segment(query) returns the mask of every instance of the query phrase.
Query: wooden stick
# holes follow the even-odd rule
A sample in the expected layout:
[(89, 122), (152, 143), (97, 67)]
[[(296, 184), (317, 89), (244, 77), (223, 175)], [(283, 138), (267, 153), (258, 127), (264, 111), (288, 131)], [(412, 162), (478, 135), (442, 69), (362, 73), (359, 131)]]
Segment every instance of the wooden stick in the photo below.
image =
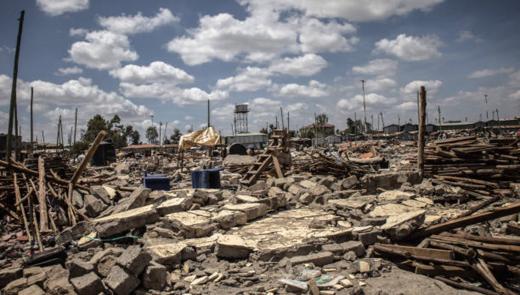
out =
[(70, 183), (68, 189), (67, 197), (65, 198), (67, 201), (69, 217), (70, 221), (72, 225), (76, 225), (76, 219), (75, 212), (73, 208), (72, 199), (73, 189), (73, 185), (74, 184)]
[(22, 200), (21, 199), (21, 196), (19, 187), (17, 183), (17, 176), (15, 172), (13, 175), (14, 186), (15, 194), (16, 201), (20, 203), (19, 205), (19, 209), (21, 213), (24, 226), (25, 229), (30, 242), (32, 240), (32, 236), (31, 236), (27, 220), (24, 208), (22, 203), (18, 201)]
[(78, 181), (81, 174), (86, 167), (87, 165), (90, 161), (98, 147), (101, 142), (107, 134), (107, 132), (103, 130), (99, 132), (90, 148), (88, 150), (84, 158), (74, 173), (70, 181), (72, 185), (72, 187), (76, 186), (77, 181)]
[(40, 222), (40, 231), (45, 232), (49, 231), (48, 222), (47, 208), (46, 193), (45, 176), (45, 172), (44, 159), (39, 155), (38, 160), (39, 181), (38, 184), (39, 188), (38, 195), (39, 208)]
[(509, 290), (502, 285), (498, 282), (493, 274), (489, 269), (486, 263), (480, 258), (479, 257), (473, 265), (474, 270), (482, 276), (493, 288), (496, 291), (501, 294), (514, 295), (515, 293)]
[(453, 229), (494, 219), (518, 213), (520, 212), (520, 202), (517, 202), (505, 207), (497, 208), (491, 211), (473, 215), (469, 216), (456, 218), (440, 224), (430, 226), (426, 228), (416, 231), (409, 239), (419, 239), (427, 237), (431, 235), (436, 234)]
[(43, 251), (43, 245), (41, 239), (40, 231), (39, 230), (38, 223), (36, 217), (36, 210), (34, 206), (33, 209), (32, 213), (33, 219), (33, 223), (35, 231), (36, 238), (39, 248), (40, 251)]
[(434, 278), (443, 282), (451, 286), (456, 288), (469, 290), (478, 292), (483, 294), (490, 295), (498, 295), (500, 294), (487, 289), (479, 287), (469, 284), (460, 283), (440, 276), (435, 276)]

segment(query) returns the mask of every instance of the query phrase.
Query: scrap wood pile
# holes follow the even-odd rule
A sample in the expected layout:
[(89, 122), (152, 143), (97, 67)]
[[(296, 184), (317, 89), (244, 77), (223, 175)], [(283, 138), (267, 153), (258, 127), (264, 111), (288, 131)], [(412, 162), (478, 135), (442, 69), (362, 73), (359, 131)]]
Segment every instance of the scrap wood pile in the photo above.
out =
[(18, 232), (16, 239), (31, 242), (31, 255), (34, 250), (32, 246), (37, 245), (40, 251), (44, 251), (44, 245), (52, 245), (54, 237), (65, 227), (75, 225), (80, 221), (90, 219), (73, 205), (73, 196), (76, 190), (89, 191), (86, 187), (78, 183), (80, 177), (101, 141), (102, 141), (107, 132), (101, 131), (87, 152), (85, 157), (74, 172), (70, 180), (65, 180), (51, 170), (45, 168), (45, 160), (43, 156), (38, 157), (36, 170), (29, 168), (23, 164), (12, 159), (8, 161), (0, 160), (0, 186), (7, 189), (0, 192), (0, 213), (3, 217), (2, 222), (8, 226), (1, 226), (2, 231), (6, 233)]
[(374, 249), (377, 255), (400, 260), (400, 267), (407, 268), (421, 274), (431, 276), (448, 284), (455, 287), (479, 292), (483, 294), (520, 294), (520, 237), (516, 235), (480, 235), (470, 234), (463, 231), (449, 232), (455, 229), (481, 223), (495, 219), (520, 213), (520, 201), (512, 204), (481, 213), (456, 218), (443, 223), (419, 229), (403, 239), (410, 241), (422, 241), (415, 247), (406, 245), (390, 244), (375, 244)]
[(321, 151), (317, 150), (313, 150), (309, 152), (304, 152), (303, 156), (293, 159), (293, 170), (300, 171), (309, 172), (317, 174), (324, 174), (333, 175), (338, 177), (352, 175), (362, 176), (370, 172), (371, 168), (370, 166), (348, 161), (338, 156), (328, 154), (328, 155)]
[(492, 193), (503, 195), (511, 195), (510, 183), (520, 181), (520, 148), (518, 144), (518, 140), (510, 139), (485, 141), (474, 136), (468, 136), (466, 137), (458, 137), (434, 142), (428, 145), (425, 150), (425, 176), (434, 177), (434, 183), (438, 184), (442, 183), (457, 186), (474, 194), (472, 195), (488, 196)]

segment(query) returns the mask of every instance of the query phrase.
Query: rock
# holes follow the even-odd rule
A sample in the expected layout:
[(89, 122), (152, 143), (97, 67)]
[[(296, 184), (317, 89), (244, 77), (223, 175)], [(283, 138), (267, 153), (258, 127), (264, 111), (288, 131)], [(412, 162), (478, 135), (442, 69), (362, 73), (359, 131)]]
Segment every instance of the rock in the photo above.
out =
[(9, 295), (13, 294), (14, 295), (16, 294), (27, 287), (27, 279), (22, 277), (22, 278), (17, 279), (10, 282), (5, 286), (3, 290), (5, 293), (5, 294)]
[(225, 210), (225, 209), (220, 211), (215, 215), (211, 218), (212, 221), (219, 224), (219, 226), (223, 229), (229, 229), (238, 225), (243, 225), (247, 223), (247, 215), (240, 211)]
[(79, 277), (72, 278), (70, 281), (79, 295), (91, 295), (98, 294), (104, 291), (104, 288), (100, 278), (93, 272), (89, 273)]
[(84, 199), (85, 207), (88, 216), (91, 217), (96, 217), (108, 207), (108, 205), (93, 195), (87, 194)]
[(203, 276), (198, 278), (197, 278), (193, 280), (190, 284), (190, 286), (193, 286), (205, 284), (208, 280), (208, 276)]
[(296, 265), (306, 263), (312, 263), (317, 266), (322, 266), (334, 262), (334, 254), (331, 252), (327, 251), (323, 251), (318, 253), (301, 256), (295, 256), (290, 258), (290, 261), (292, 265)]
[(118, 175), (124, 175), (129, 173), (130, 171), (130, 164), (126, 162), (119, 162), (114, 169)]
[(44, 287), (47, 290), (52, 290), (52, 294), (75, 294), (74, 287), (70, 284), (69, 279), (69, 271), (65, 269), (60, 265), (56, 265), (47, 270), (48, 278), (46, 282), (45, 280)]
[(82, 194), (77, 191), (78, 190), (73, 190), (72, 199), (72, 204), (77, 208), (83, 208), (84, 204), (84, 202)]
[(184, 211), (190, 208), (192, 204), (192, 199), (187, 197), (185, 198), (172, 198), (165, 201), (160, 204), (156, 207), (157, 212), (161, 215), (165, 215), (176, 212)]
[(419, 210), (405, 213), (389, 217), (384, 225), (381, 226), (381, 229), (388, 233), (391, 237), (395, 239), (399, 239), (404, 237), (408, 235), (423, 224), (425, 219), (425, 210)]
[(127, 248), (117, 260), (117, 264), (123, 267), (134, 275), (138, 277), (148, 264), (152, 258), (150, 254), (145, 251), (139, 246), (135, 245), (136, 246), (131, 246)]
[(45, 272), (40, 272), (42, 273), (35, 274), (28, 277), (27, 278), (27, 285), (35, 285), (33, 284), (43, 285), (43, 284), (47, 278), (47, 273)]
[(209, 212), (201, 210), (192, 210), (187, 212), (181, 212), (173, 213), (169, 214), (164, 217), (165, 222), (175, 229), (181, 232), (187, 238), (208, 236), (215, 228), (215, 225), (211, 224), (210, 219), (211, 215)]
[(299, 181), (299, 185), (307, 189), (310, 189), (316, 186), (317, 184), (318, 183), (308, 180), (304, 180), (300, 182)]
[(233, 235), (223, 235), (218, 238), (216, 248), (216, 254), (218, 257), (232, 259), (244, 259), (249, 257), (249, 255), (253, 250), (252, 246), (239, 236)]
[(17, 294), (19, 295), (45, 295), (46, 293), (37, 285), (32, 285), (22, 290)]
[(112, 214), (118, 213), (132, 209), (144, 206), (149, 195), (151, 190), (142, 186), (133, 191), (130, 196), (126, 198), (121, 200), (113, 209)]
[(153, 261), (151, 261), (150, 265), (148, 265), (143, 274), (143, 287), (147, 289), (159, 290), (163, 290), (167, 283), (168, 277), (168, 273), (166, 267)]
[(365, 248), (362, 243), (363, 242), (357, 241), (346, 241), (348, 242), (341, 243), (342, 248), (346, 251), (345, 252), (353, 251), (357, 256), (358, 257), (365, 255)]
[(9, 282), (13, 281), (22, 277), (23, 273), (22, 268), (20, 267), (13, 267), (9, 268), (5, 268), (0, 270), (0, 289), (1, 289), (6, 286)]
[(154, 208), (154, 204), (145, 206), (99, 218), (94, 220), (95, 226), (95, 230), (97, 231), (100, 238), (110, 237), (128, 231), (128, 230), (144, 226), (148, 223), (154, 223), (158, 218), (157, 212)]
[(283, 190), (276, 186), (272, 186), (268, 191), (268, 197), (276, 197), (281, 195), (285, 195), (285, 192)]
[(377, 238), (379, 234), (380, 235), (383, 233), (379, 230), (373, 230), (371, 231), (358, 233), (358, 239), (365, 247), (371, 245), (375, 244), (377, 242)]
[(286, 287), (288, 292), (302, 293), (307, 291), (308, 289), (308, 284), (305, 282), (300, 281), (296, 280), (288, 279), (280, 279), (279, 282), (287, 286)]
[(116, 265), (117, 257), (116, 257), (112, 255), (107, 255), (102, 257), (99, 261), (96, 266), (97, 273), (103, 277), (107, 277), (111, 270), (114, 265)]
[(132, 291), (138, 287), (141, 281), (136, 277), (132, 275), (127, 272), (121, 267), (119, 265), (115, 265), (111, 270), (110, 273), (105, 280), (106, 285), (111, 289), (118, 295), (127, 295), (132, 293)]
[(368, 193), (373, 193), (377, 192), (377, 188), (381, 188), (385, 190), (397, 189), (400, 188), (403, 183), (407, 182), (411, 184), (416, 184), (420, 183), (421, 179), (417, 171), (399, 171), (397, 172), (392, 172), (381, 174), (368, 174), (366, 180), (366, 188)]
[(382, 193), (378, 195), (378, 199), (381, 201), (398, 201), (407, 200), (413, 197), (415, 194), (398, 190), (390, 190)]
[(348, 279), (344, 279), (339, 282), (339, 283), (343, 286), (347, 288), (349, 288), (353, 286), (353, 283)]
[(318, 184), (311, 188), (309, 192), (314, 196), (321, 196), (323, 195), (331, 192), (327, 187), (323, 185)]
[(112, 202), (109, 194), (105, 188), (105, 187), (99, 185), (95, 185), (90, 187), (90, 192), (95, 198), (100, 200), (106, 204), (111, 204)]
[(359, 181), (356, 175), (353, 175), (348, 177), (343, 180), (341, 185), (343, 189), (350, 189), (356, 186), (359, 182)]
[(67, 269), (69, 270), (70, 276), (72, 278), (84, 275), (88, 273), (93, 271), (94, 267), (93, 265), (89, 263), (79, 259), (75, 259), (68, 261), (66, 264)]
[(297, 184), (293, 184), (289, 186), (288, 192), (292, 193), (293, 195), (298, 196), (307, 190), (303, 187)]
[(247, 195), (243, 195), (239, 194), (240, 195), (235, 195), (234, 198), (237, 202), (238, 203), (255, 203), (259, 202), (259, 199), (256, 197)]
[(245, 203), (241, 204), (228, 204), (223, 207), (223, 209), (234, 211), (239, 211), (245, 213), (247, 217), (247, 220), (250, 221), (262, 216), (264, 216), (267, 212), (268, 208), (265, 204), (257, 203)]

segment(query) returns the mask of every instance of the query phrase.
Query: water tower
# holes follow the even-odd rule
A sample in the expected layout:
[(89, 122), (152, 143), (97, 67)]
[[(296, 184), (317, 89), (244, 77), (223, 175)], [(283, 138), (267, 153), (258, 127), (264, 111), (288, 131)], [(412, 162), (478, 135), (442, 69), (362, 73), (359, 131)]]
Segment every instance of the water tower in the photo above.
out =
[(248, 108), (248, 104), (237, 104), (236, 106), (235, 104), (234, 117), (234, 130), (235, 134), (242, 133), (248, 133), (248, 112), (249, 112)]

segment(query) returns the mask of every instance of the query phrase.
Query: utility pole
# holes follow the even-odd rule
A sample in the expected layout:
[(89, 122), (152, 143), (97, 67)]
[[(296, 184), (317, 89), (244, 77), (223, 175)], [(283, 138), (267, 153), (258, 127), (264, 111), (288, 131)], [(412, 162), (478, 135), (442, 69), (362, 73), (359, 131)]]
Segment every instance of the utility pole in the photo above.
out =
[(382, 127), (382, 131), (384, 131), (385, 126), (383, 114), (384, 113), (380, 112)]
[(77, 126), (77, 122), (78, 108), (75, 108), (75, 116), (74, 123), (73, 140), (73, 141), (74, 146), (76, 142)]
[(165, 125), (163, 139), (163, 144), (164, 142), (167, 138), (167, 132), (168, 122), (166, 122)]
[(498, 122), (499, 120), (499, 113), (498, 109), (496, 109), (497, 119)]
[(489, 116), (487, 107), (488, 101), (488, 95), (486, 94), (484, 94), (485, 101), (486, 113), (486, 119), (489, 120)]
[(418, 169), (422, 178), (424, 174), (424, 159), (425, 137), (425, 123), (426, 101), (426, 91), (424, 86), (421, 86), (420, 90), (419, 113), (418, 139), (418, 157), (417, 161), (418, 165)]
[(398, 122), (399, 132), (400, 130), (400, 116), (398, 113)]
[[(14, 64), (13, 68), (12, 85), (11, 93), (9, 114), (8, 133), (7, 142), (6, 157), (9, 164), (11, 163), (11, 156), (12, 140), (14, 120), (16, 109), (16, 91), (18, 71), (18, 67), (20, 50), (20, 46), (23, 28), (25, 10), (21, 10), (19, 20), (19, 26), (18, 30), (16, 47)], [(17, 140), (15, 138), (15, 143)]]
[(357, 114), (358, 113), (354, 112), (354, 133), (356, 136), (357, 132)]
[(374, 125), (374, 121), (373, 114), (371, 114), (371, 129), (373, 129)]
[(275, 118), (275, 128), (278, 129), (278, 119), (276, 115)]
[(207, 105), (207, 126), (209, 129), (210, 125), (210, 101), (208, 98)]
[(153, 118), (154, 120), (154, 115), (150, 115), (151, 119), (151, 126), (154, 127), (154, 123)]
[(420, 112), (419, 113), (420, 105), (420, 101), (419, 103), (420, 98), (419, 95), (420, 97), (420, 92), (419, 89), (416, 93), (417, 103), (418, 121), (418, 125), (420, 120), (419, 114)]
[(438, 108), (438, 117), (439, 127), (439, 131), (443, 130), (442, 129), (441, 113), (441, 110), (439, 105)]
[(284, 120), (283, 111), (282, 107), (280, 107), (281, 121), (282, 130), (285, 129), (284, 126)]
[(290, 130), (290, 116), (288, 111), (287, 113), (287, 128), (289, 132)]
[(33, 142), (34, 138), (33, 129), (33, 87), (31, 87), (30, 107), (30, 148), (32, 153), (33, 147)]
[(159, 124), (159, 144), (161, 147), (162, 143), (162, 121), (160, 121)]
[(364, 124), (365, 132), (367, 132), (368, 131), (367, 126), (366, 108), (365, 90), (365, 80), (361, 80), (362, 84), (363, 97), (363, 101), (364, 119)]
[(42, 135), (42, 142), (44, 150), (44, 151), (46, 150), (45, 139), (44, 130), (41, 131)]

